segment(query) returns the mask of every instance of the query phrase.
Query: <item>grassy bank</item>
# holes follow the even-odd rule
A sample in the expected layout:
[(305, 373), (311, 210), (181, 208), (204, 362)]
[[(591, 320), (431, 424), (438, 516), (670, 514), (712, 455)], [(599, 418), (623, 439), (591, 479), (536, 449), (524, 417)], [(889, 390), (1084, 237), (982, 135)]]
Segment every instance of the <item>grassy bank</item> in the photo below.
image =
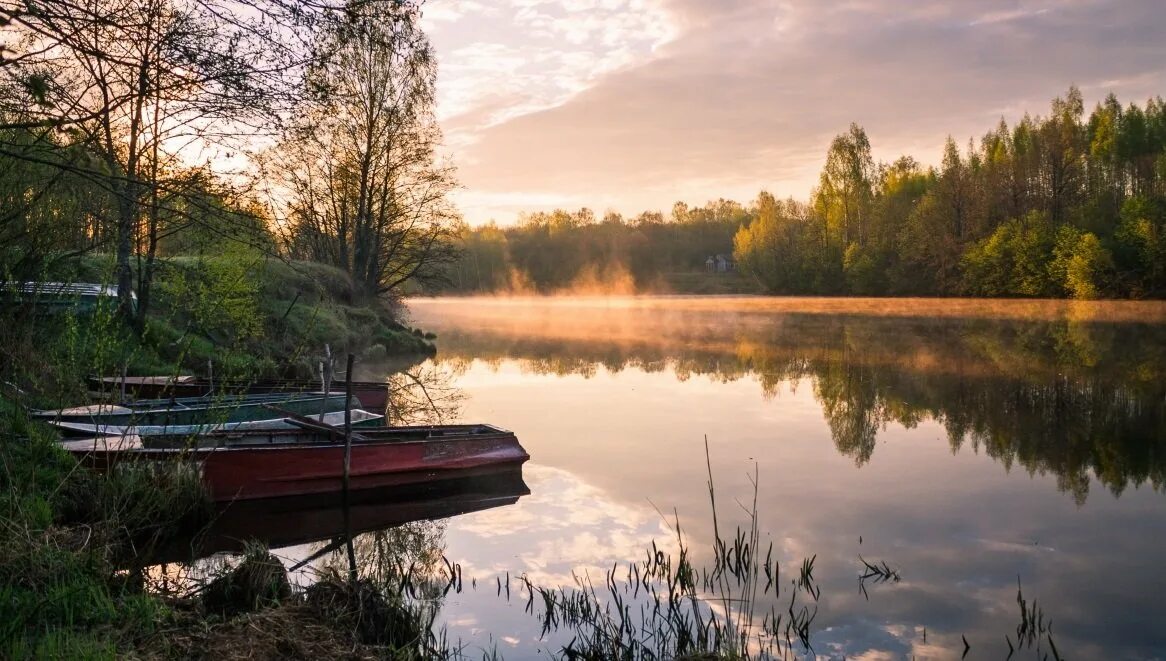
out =
[[(434, 353), (433, 338), (399, 323), (399, 303), (381, 300), (361, 300), (348, 276), (336, 269), (315, 263), (282, 261), (246, 254), (212, 257), (174, 257), (158, 263), (145, 330), (138, 337), (113, 314), (112, 301), (89, 314), (58, 313), (47, 316), (33, 306), (5, 309), (6, 336), (2, 352), (3, 380), (32, 394), (32, 405), (76, 404), (84, 395), (85, 375), (208, 373), (218, 377), (318, 377), (319, 360), (326, 344), (338, 357), (353, 351), (363, 364), (393, 360), (415, 361)], [(50, 281), (110, 283), (112, 279), (112, 261), (100, 254), (62, 265), (43, 279)]]
[(0, 658), (111, 658), (143, 641), (171, 616), (166, 605), (142, 589), (139, 560), (182, 529), (205, 524), (211, 511), (195, 472), (131, 466), (100, 476), (78, 469), (77, 463), (57, 446), (55, 433), (42, 425), (30, 422), (10, 400), (0, 400), (0, 523), (4, 529), (0, 539)]
[[(360, 300), (349, 278), (338, 270), (317, 264), (279, 261), (243, 253), (204, 257), (174, 257), (158, 263), (150, 313), (140, 336), (114, 315), (112, 299), (87, 312), (65, 310), (49, 314), (39, 305), (6, 305), (0, 311), (3, 341), (0, 345), (0, 591), (0, 658), (117, 658), (127, 654), (167, 657), (164, 632), (204, 622), (207, 614), (149, 589), (145, 568), (152, 549), (208, 524), (212, 511), (196, 470), (125, 464), (102, 476), (88, 471), (58, 447), (57, 432), (28, 418), (27, 409), (87, 403), (85, 379), (88, 375), (205, 373), (211, 369), (216, 377), (314, 377), (325, 344), (338, 356), (354, 351), (365, 362), (418, 359), (434, 353), (432, 338), (397, 322), (398, 309), (392, 302)], [(99, 254), (60, 265), (42, 277), (45, 281), (111, 283), (113, 261)]]
[(692, 295), (715, 295), (758, 294), (763, 293), (756, 281), (735, 271), (721, 273), (717, 272), (693, 271), (691, 272), (670, 272), (662, 275), (665, 291), (669, 293)]
[[(213, 257), (172, 257), (158, 264), (141, 360), (157, 359), (194, 368), (205, 368), (207, 360), (216, 360), (228, 372), (248, 371), (258, 376), (313, 376), (316, 371), (316, 356), (329, 344), (335, 352), (354, 351), (369, 359), (401, 355), (431, 355), (435, 348), (420, 333), (399, 323), (400, 304), (390, 300), (361, 298), (349, 277), (338, 269), (318, 263), (279, 260), (244, 252)], [(106, 257), (92, 257), (76, 263), (70, 276), (77, 281), (108, 282), (113, 267)]]

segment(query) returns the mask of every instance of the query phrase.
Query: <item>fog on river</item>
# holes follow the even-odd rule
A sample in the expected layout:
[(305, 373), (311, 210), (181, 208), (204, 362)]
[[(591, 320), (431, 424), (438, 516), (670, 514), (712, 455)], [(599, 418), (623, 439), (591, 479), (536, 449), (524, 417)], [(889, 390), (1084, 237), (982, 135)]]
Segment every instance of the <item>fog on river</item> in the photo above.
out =
[[(822, 590), (812, 639), (816, 653), (831, 656), (950, 658), (963, 653), (963, 635), (980, 653), (1006, 655), (1005, 632), (1015, 641), (1017, 581), (1055, 623), (1058, 648), (1080, 658), (1145, 658), (1165, 649), (1166, 575), (1158, 566), (1166, 547), (1166, 309), (1162, 303), (1035, 301), (629, 297), (625, 298), (446, 298), (410, 301), (413, 324), (438, 333), (436, 366), (462, 394), (454, 417), (512, 428), (533, 457), (526, 471), (532, 494), (512, 506), (451, 519), (445, 532), (446, 553), (481, 580), (506, 571), (549, 585), (575, 585), (571, 574), (599, 577), (614, 564), (641, 559), (653, 540), (665, 545), (672, 535), (668, 520), (677, 513), (697, 565), (710, 559), (711, 526), (704, 439), (708, 440), (721, 524), (746, 522), (739, 502), (751, 504), (756, 466), (760, 528), (788, 575), (813, 554)], [(443, 613), (451, 633), (487, 646), (486, 633), (509, 659), (533, 656), (564, 641), (546, 638), (519, 603), (500, 609), (492, 588), (450, 596)], [(859, 592), (860, 556), (893, 565), (903, 580)]]

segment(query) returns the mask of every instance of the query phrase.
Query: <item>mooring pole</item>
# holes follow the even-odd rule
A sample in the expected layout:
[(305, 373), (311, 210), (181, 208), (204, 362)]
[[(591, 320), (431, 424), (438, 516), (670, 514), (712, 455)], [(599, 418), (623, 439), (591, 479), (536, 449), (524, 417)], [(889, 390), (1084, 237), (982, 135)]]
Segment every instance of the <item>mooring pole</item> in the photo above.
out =
[(354, 355), (349, 353), (347, 357), (346, 372), (345, 399), (344, 425), (345, 441), (343, 480), (343, 489), (345, 494), (349, 492), (351, 458), (352, 410), (353, 388), (351, 376), (354, 362)]
[(331, 382), (333, 377), (333, 359), (330, 345), (326, 343), (325, 348), (324, 360), (320, 364), (321, 377), (323, 393), (323, 398), (321, 404), (319, 423), (324, 424), (324, 417), (327, 412), (329, 399)]
[(350, 527), (350, 517), (349, 498), (352, 440), (352, 380), (352, 376), (354, 364), (354, 354), (348, 353), (346, 366), (344, 430), (345, 444), (343, 466), (343, 505), (349, 565), (349, 578), (351, 583), (355, 584), (357, 577), (356, 562)]

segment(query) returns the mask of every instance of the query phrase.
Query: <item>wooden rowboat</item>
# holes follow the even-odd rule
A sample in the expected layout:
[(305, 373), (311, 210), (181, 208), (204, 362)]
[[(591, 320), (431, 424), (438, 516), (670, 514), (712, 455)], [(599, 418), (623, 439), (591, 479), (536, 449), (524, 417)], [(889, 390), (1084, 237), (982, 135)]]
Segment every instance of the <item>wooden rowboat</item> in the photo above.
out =
[[(32, 417), (50, 422), (123, 427), (146, 425), (200, 425), (242, 422), (271, 419), (273, 406), (284, 412), (305, 415), (325, 413), (345, 409), (346, 401), (344, 394), (302, 393), (272, 393), (259, 395), (231, 395), (163, 400), (150, 400), (127, 405), (100, 404), (53, 410), (33, 411)], [(352, 406), (363, 407), (363, 402), (354, 397)]]
[[(180, 425), (118, 425), (52, 421), (51, 424), (70, 436), (132, 436), (184, 440), (219, 432), (237, 432), (263, 430), (276, 431), (302, 430), (302, 426), (283, 416), (267, 419), (233, 422)], [(354, 428), (381, 426), (384, 422), (384, 415), (373, 413), (359, 409), (353, 409), (350, 416)], [(345, 422), (345, 411), (335, 411), (320, 415), (304, 416), (310, 420), (329, 426), (342, 426)]]
[[(214, 501), (222, 501), (339, 492), (342, 488), (345, 447), (343, 433), (306, 429), (298, 432), (279, 430), (256, 430), (227, 433), (218, 432), (200, 437), (194, 447), (157, 448), (144, 445), (141, 437), (107, 437), (61, 442), (64, 447), (85, 464), (102, 471), (121, 461), (181, 461), (195, 464)], [(352, 434), (350, 484), (352, 490), (397, 487), (472, 476), (522, 464), (530, 458), (512, 432), (485, 424), (364, 428)]]
[[(91, 388), (105, 393), (120, 393), (124, 390), (127, 397), (138, 398), (199, 397), (214, 393), (258, 394), (319, 391), (322, 387), (319, 381), (291, 379), (235, 380), (210, 379), (193, 376), (128, 376), (124, 377), (92, 377), (88, 380)], [(352, 391), (366, 409), (380, 412), (386, 408), (389, 396), (388, 384), (383, 381), (352, 381)], [(344, 393), (348, 385), (347, 381), (331, 381), (329, 392)]]

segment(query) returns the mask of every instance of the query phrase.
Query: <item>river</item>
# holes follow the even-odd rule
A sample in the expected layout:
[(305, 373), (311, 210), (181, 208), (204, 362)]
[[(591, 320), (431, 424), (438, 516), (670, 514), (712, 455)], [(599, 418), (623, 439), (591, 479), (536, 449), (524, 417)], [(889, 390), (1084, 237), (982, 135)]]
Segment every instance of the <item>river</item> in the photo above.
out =
[[(573, 587), (580, 576), (602, 585), (606, 570), (643, 560), (653, 543), (674, 551), (678, 519), (695, 566), (712, 564), (713, 529), (708, 483), (711, 470), (721, 533), (749, 524), (755, 496), (760, 540), (780, 565), (780, 612), (794, 593), (802, 560), (813, 557), (818, 596), (799, 600), (817, 610), (809, 631), (814, 652), (827, 658), (959, 658), (968, 644), (978, 658), (1002, 658), (1025, 641), (1018, 586), (1029, 612), (1051, 621), (1055, 648), (1076, 658), (1154, 658), (1166, 651), (1166, 493), (1166, 308), (1156, 303), (1097, 303), (654, 297), (650, 298), (416, 299), (408, 303), (414, 325), (437, 332), (438, 357), (422, 368), (440, 376), (447, 418), (494, 424), (514, 430), (532, 457), (524, 472), (531, 493), (508, 506), (455, 517), (444, 522), (445, 553), (477, 587), (446, 595), (440, 618), (451, 638), (514, 658), (544, 657), (572, 638), (571, 630), (543, 632), (539, 615), (526, 613), (526, 595), (499, 596), (499, 581), (525, 574), (536, 585)], [(899, 580), (864, 581), (861, 558), (896, 571)], [(1038, 631), (1025, 654), (1050, 649)]]

